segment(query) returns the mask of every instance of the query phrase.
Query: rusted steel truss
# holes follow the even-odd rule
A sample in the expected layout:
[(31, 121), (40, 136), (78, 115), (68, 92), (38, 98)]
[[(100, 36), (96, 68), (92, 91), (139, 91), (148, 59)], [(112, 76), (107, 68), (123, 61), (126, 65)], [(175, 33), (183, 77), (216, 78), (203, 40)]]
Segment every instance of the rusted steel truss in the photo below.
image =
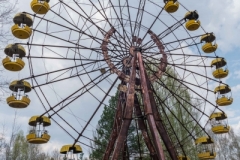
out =
[[(144, 142), (145, 142), (148, 149), (153, 160), (165, 160), (163, 149), (161, 143), (161, 138), (170, 156), (173, 160), (177, 160), (177, 154), (175, 149), (168, 135), (163, 123), (162, 123), (160, 115), (157, 108), (152, 89), (150, 83), (151, 83), (146, 73), (142, 59), (141, 52), (136, 51), (132, 60), (132, 65), (129, 83), (127, 93), (120, 92), (119, 97), (118, 104), (116, 112), (114, 124), (111, 136), (107, 147), (103, 159), (106, 160), (110, 159), (115, 160), (119, 159), (119, 156), (122, 155), (122, 159), (129, 159), (126, 142), (129, 127), (131, 123), (133, 115), (135, 108), (135, 116), (138, 120), (138, 126), (142, 133)], [(136, 67), (139, 67), (140, 78), (140, 82), (142, 87), (143, 103), (144, 107), (142, 111), (136, 94), (135, 93)], [(148, 127), (144, 121), (144, 116), (145, 116)], [(123, 101), (125, 97), (126, 101)], [(147, 130), (149, 126), (149, 131)]]
[[(114, 160), (118, 160), (121, 155), (123, 159), (130, 159), (127, 150), (127, 145), (126, 141), (129, 127), (131, 122), (134, 115), (137, 119), (138, 127), (142, 133), (144, 142), (145, 142), (148, 149), (153, 160), (165, 160), (165, 158), (161, 142), (161, 138), (170, 156), (173, 160), (177, 160), (177, 154), (176, 150), (173, 145), (159, 114), (151, 86), (151, 83), (158, 79), (162, 76), (166, 69), (167, 65), (167, 56), (164, 50), (163, 45), (157, 36), (153, 32), (149, 30), (148, 33), (153, 41), (158, 47), (159, 50), (162, 55), (158, 68), (157, 72), (149, 76), (146, 73), (142, 57), (141, 48), (134, 46), (130, 47), (129, 51), (130, 53), (128, 58), (124, 62), (126, 67), (132, 69), (129, 69), (130, 75), (124, 72), (117, 69), (111, 61), (108, 55), (108, 45), (110, 37), (115, 33), (115, 29), (111, 28), (106, 34), (103, 41), (101, 46), (104, 57), (106, 61), (112, 72), (117, 74), (122, 81), (122, 85), (124, 85), (120, 91), (119, 96), (118, 104), (116, 112), (115, 117), (113, 128), (103, 159), (106, 160), (110, 159)], [(135, 88), (136, 84), (141, 86), (140, 90), (142, 94), (143, 108), (141, 108), (136, 94)], [(137, 71), (140, 78), (136, 77)], [(139, 82), (135, 81), (138, 79)]]
[(138, 60), (140, 72), (141, 82), (143, 98), (144, 107), (144, 111), (146, 115), (147, 120), (153, 141), (154, 146), (157, 153), (158, 158), (161, 160), (165, 160), (163, 149), (160, 140), (160, 136), (157, 131), (157, 128), (155, 120), (153, 114), (151, 101), (149, 93), (150, 89), (147, 84), (148, 81), (145, 73), (145, 69), (144, 67), (142, 58), (141, 53), (138, 53), (137, 56), (138, 56)]

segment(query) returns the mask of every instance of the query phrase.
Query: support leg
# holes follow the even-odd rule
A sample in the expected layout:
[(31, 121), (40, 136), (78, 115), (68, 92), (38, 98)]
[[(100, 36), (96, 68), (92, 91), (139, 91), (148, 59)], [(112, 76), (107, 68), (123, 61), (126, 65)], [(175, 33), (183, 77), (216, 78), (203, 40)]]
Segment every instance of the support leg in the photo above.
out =
[(145, 69), (143, 63), (142, 57), (140, 52), (138, 52), (137, 57), (138, 55), (138, 60), (140, 71), (141, 83), (143, 95), (144, 106), (146, 115), (147, 115), (147, 120), (149, 125), (150, 131), (152, 135), (153, 141), (159, 160), (165, 160), (163, 149), (160, 141), (160, 137), (158, 133), (157, 127), (154, 119), (151, 105), (150, 100), (149, 93), (149, 89), (147, 85), (147, 81), (145, 73)]
[(122, 147), (123, 149), (124, 141), (126, 140), (128, 132), (129, 127), (132, 120), (133, 109), (134, 105), (135, 84), (136, 72), (136, 61), (137, 57), (136, 54), (133, 58), (132, 63), (132, 69), (131, 71), (130, 80), (128, 88), (127, 96), (126, 107), (124, 113), (122, 125), (120, 130), (119, 135), (116, 142), (114, 152), (113, 150), (112, 160), (118, 160), (118, 156), (121, 151)]
[(114, 124), (112, 132), (110, 136), (110, 139), (106, 149), (105, 152), (103, 159), (104, 160), (109, 160), (109, 158), (113, 150), (115, 142), (118, 136), (118, 132), (119, 133), (122, 122), (122, 111), (124, 107), (122, 106), (124, 105), (121, 99), (125, 97), (125, 93), (121, 93), (120, 91), (118, 98), (118, 103), (116, 112), (115, 117)]
[(136, 117), (138, 117), (138, 125), (140, 130), (141, 130), (144, 141), (150, 153), (150, 155), (153, 159), (154, 160), (158, 160), (158, 158), (156, 154), (156, 152), (154, 148), (149, 135), (147, 131), (147, 127), (145, 123), (144, 122), (143, 116), (140, 106), (137, 96), (135, 94), (134, 102), (135, 100), (135, 107)]

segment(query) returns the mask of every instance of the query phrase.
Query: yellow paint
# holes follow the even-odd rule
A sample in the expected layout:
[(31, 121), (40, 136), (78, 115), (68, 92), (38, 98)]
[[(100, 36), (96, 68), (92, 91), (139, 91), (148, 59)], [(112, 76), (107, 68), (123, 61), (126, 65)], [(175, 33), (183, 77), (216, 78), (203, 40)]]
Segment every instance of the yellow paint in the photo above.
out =
[(32, 0), (31, 4), (30, 5), (34, 13), (35, 12), (37, 14), (46, 14), (50, 9), (50, 8), (49, 4), (45, 1), (40, 2), (37, 0)]

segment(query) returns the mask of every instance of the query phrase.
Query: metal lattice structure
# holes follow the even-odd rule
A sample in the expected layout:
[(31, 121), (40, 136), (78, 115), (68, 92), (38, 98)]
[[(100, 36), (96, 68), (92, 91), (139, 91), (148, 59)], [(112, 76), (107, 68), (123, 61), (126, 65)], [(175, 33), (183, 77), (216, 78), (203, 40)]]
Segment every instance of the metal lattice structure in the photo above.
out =
[[(16, 108), (24, 108), (30, 105), (30, 100), (26, 94), (32, 90), (39, 99), (39, 105), (43, 107), (45, 111), (31, 118), (29, 123), (33, 128), (27, 138), (30, 143), (47, 143), (50, 138), (43, 127), (51, 125), (50, 119), (73, 139), (72, 145), (66, 145), (61, 149), (61, 153), (66, 154), (70, 149), (75, 153), (82, 153), (82, 148), (76, 143), (80, 143), (84, 150), (95, 148), (90, 144), (96, 141), (89, 135), (89, 131), (96, 128), (90, 123), (96, 123), (103, 106), (108, 106), (107, 102), (118, 89), (119, 94), (113, 128), (103, 159), (130, 159), (126, 140), (130, 124), (135, 121), (136, 132), (141, 135), (151, 158), (155, 160), (164, 160), (168, 157), (174, 160), (183, 160), (188, 159), (188, 154), (183, 146), (191, 141), (199, 146), (198, 155), (199, 159), (214, 158), (216, 154), (212, 146), (213, 142), (206, 128), (211, 120), (212, 131), (217, 134), (229, 132), (229, 128), (218, 122), (227, 118), (224, 112), (219, 106), (231, 105), (232, 101), (230, 88), (220, 80), (228, 75), (228, 70), (223, 68), (227, 64), (224, 58), (217, 56), (216, 52), (217, 47), (214, 34), (206, 32), (200, 24), (198, 12), (190, 11), (180, 2), (173, 0), (154, 1), (150, 0), (88, 0), (61, 0), (54, 2), (33, 0), (31, 4), (32, 10), (36, 13), (24, 12), (17, 14), (14, 18), (15, 25), (11, 28), (13, 35), (23, 40), (19, 43), (8, 45), (5, 50), (7, 57), (3, 60), (3, 64), (6, 69), (13, 71), (27, 70), (25, 63), (29, 66), (29, 74), (23, 73), (22, 78), (10, 84), (10, 88), (14, 93), (6, 100), (10, 106)], [(175, 112), (177, 107), (187, 115), (189, 122), (184, 121), (179, 112)], [(187, 134), (182, 136), (176, 128), (172, 127), (174, 122)], [(35, 130), (39, 125), (44, 129), (38, 130), (45, 133), (43, 138)], [(140, 148), (137, 157), (142, 158), (143, 152)], [(180, 96), (180, 92), (189, 92), (186, 96)], [(211, 152), (203, 149), (211, 147)], [(159, 90), (163, 91), (160, 96)]]

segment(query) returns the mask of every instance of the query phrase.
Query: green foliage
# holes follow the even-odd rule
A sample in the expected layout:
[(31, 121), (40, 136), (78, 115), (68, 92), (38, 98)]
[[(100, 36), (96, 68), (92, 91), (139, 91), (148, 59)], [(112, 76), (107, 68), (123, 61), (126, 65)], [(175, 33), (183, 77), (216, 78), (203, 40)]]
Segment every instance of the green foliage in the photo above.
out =
[(235, 134), (233, 130), (234, 129), (230, 129), (229, 133), (227, 134), (219, 135), (213, 134), (213, 133), (210, 129), (209, 132), (210, 136), (213, 137), (215, 144), (215, 148), (217, 155), (216, 159), (221, 160), (239, 160), (240, 154), (240, 136)]
[(107, 145), (107, 141), (109, 138), (111, 133), (111, 129), (113, 125), (115, 112), (115, 108), (117, 104), (117, 99), (118, 95), (117, 94), (109, 100), (109, 106), (105, 106), (100, 120), (98, 121), (98, 125), (96, 130), (94, 133), (94, 139), (95, 143), (93, 144), (94, 150), (92, 150), (92, 152), (90, 156), (91, 159), (102, 159), (105, 148)]
[(50, 157), (42, 151), (39, 145), (33, 144), (28, 143), (23, 132), (24, 131), (19, 131), (15, 137), (13, 141), (13, 145), (12, 149), (10, 153), (10, 157), (12, 157), (8, 159), (11, 160), (46, 160), (50, 159)]
[[(171, 128), (167, 130), (171, 133), (171, 135), (175, 132), (176, 136), (177, 134), (178, 140), (175, 135), (170, 137), (175, 144), (180, 142), (183, 146), (184, 150), (188, 157), (192, 160), (199, 159), (196, 157), (197, 153), (196, 148), (193, 139), (189, 134), (189, 132), (196, 137), (201, 136), (202, 130), (195, 120), (198, 120), (200, 116), (197, 110), (201, 105), (201, 101), (191, 96), (189, 91), (187, 87), (180, 82), (174, 79), (178, 78), (175, 72), (171, 68), (167, 68), (166, 74), (159, 80), (154, 84), (154, 89), (157, 95), (159, 109), (162, 118), (165, 123), (165, 127)], [(184, 154), (181, 151), (180, 154)], [(171, 123), (172, 129), (170, 126)], [(168, 78), (173, 77), (175, 78)]]
[[(114, 119), (118, 98), (118, 93), (116, 93), (109, 101), (109, 105), (104, 107), (104, 109), (100, 119), (98, 122), (98, 125), (96, 130), (94, 133), (94, 139), (95, 143), (92, 144), (92, 147), (96, 149), (91, 150), (90, 159), (95, 160), (95, 159), (98, 160), (102, 159), (103, 155), (104, 155), (105, 149), (108, 143), (108, 141), (110, 137), (114, 121)], [(137, 142), (137, 138), (135, 129), (134, 122), (130, 125), (127, 141), (129, 154), (138, 152)]]
[(12, 154), (11, 158), (12, 156), (12, 160), (22, 159), (26, 159), (27, 160), (29, 155), (28, 154), (28, 144), (24, 136), (22, 131), (20, 131), (17, 135), (14, 142), (13, 147)]
[(94, 132), (94, 139), (95, 143), (93, 144), (93, 148), (95, 148), (90, 155), (90, 158), (93, 159), (102, 159), (105, 148), (107, 145), (107, 143), (111, 133), (111, 128), (113, 127), (115, 111), (115, 108), (117, 104), (117, 99), (118, 95), (117, 94), (109, 100), (109, 106), (105, 106), (97, 127), (96, 132)]
[[(191, 96), (186, 86), (182, 85), (179, 81), (176, 81), (173, 77), (178, 78), (174, 71), (170, 68), (167, 68), (167, 73), (159, 80), (152, 85), (156, 93), (155, 98), (162, 118), (166, 126), (170, 126), (168, 125), (171, 124), (180, 141), (184, 146), (185, 153), (189, 156), (191, 160), (196, 160), (196, 148), (192, 137), (189, 137), (189, 131), (191, 131), (193, 135), (201, 135), (201, 129), (192, 118), (196, 119), (200, 118), (196, 109), (201, 106), (201, 102)], [(95, 143), (92, 145), (94, 149), (91, 151), (90, 158), (101, 160), (108, 142), (113, 124), (115, 112), (115, 109), (117, 105), (117, 94), (109, 100), (109, 106), (105, 106), (103, 113), (97, 127), (96, 132), (94, 132), (94, 137)], [(130, 128), (127, 142), (129, 150), (130, 156), (135, 153), (139, 153), (139, 148), (136, 130), (135, 127), (135, 121), (132, 121)], [(140, 144), (141, 148), (141, 152), (144, 153), (143, 159), (146, 160), (150, 159), (149, 152), (144, 142), (140, 131), (139, 130)], [(177, 138), (171, 137), (172, 141), (179, 143)], [(148, 69), (148, 74), (153, 70), (157, 70), (153, 67)], [(185, 128), (181, 125), (184, 124)], [(142, 97), (139, 94), (138, 97)], [(140, 154), (134, 154), (138, 156)], [(138, 99), (141, 101), (141, 98)]]

